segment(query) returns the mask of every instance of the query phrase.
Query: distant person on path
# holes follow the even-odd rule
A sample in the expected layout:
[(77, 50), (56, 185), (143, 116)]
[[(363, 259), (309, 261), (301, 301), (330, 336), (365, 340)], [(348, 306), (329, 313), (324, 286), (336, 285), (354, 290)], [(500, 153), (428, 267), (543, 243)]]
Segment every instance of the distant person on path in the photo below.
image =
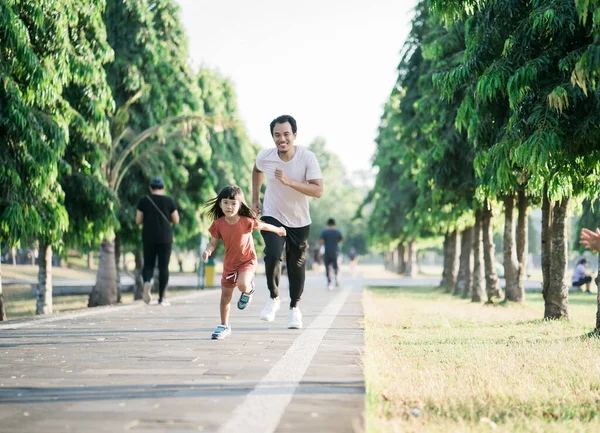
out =
[[(265, 243), (265, 271), (270, 297), (260, 315), (261, 320), (273, 321), (281, 303), (279, 296), (280, 264), (285, 247), (290, 296), (290, 308), (288, 314), (288, 328), (302, 329), (302, 315), (298, 305), (304, 289), (308, 240), (311, 221), (309, 210), (309, 197), (321, 198), (323, 191), (322, 174), (315, 154), (307, 149), (294, 144), (297, 134), (297, 125), (293, 116), (283, 115), (273, 120), (270, 125), (270, 131), (276, 148), (262, 150), (258, 153), (252, 175), (252, 208), (258, 214), (262, 213), (262, 221), (286, 229), (287, 235), (284, 239), (268, 232), (262, 232)], [(260, 201), (260, 190), (266, 173), (267, 183), (262, 209)]]
[(331, 271), (332, 269), (334, 271), (336, 288), (339, 287), (339, 282), (338, 275), (339, 271), (338, 262), (339, 249), (338, 247), (339, 243), (343, 241), (343, 237), (340, 231), (336, 227), (334, 218), (330, 218), (327, 222), (327, 227), (320, 233), (320, 244), (324, 246), (324, 258), (323, 258), (325, 267), (328, 289), (332, 291), (333, 285)]
[(254, 290), (254, 277), (257, 264), (257, 257), (252, 236), (252, 230), (257, 229), (269, 232), (281, 237), (286, 235), (285, 227), (276, 227), (256, 219), (256, 215), (246, 203), (242, 190), (237, 186), (228, 186), (221, 191), (218, 196), (208, 202), (209, 214), (213, 221), (209, 229), (212, 238), (201, 257), (205, 263), (212, 254), (221, 238), (224, 242), (225, 252), (221, 282), (221, 288), (220, 311), (221, 323), (212, 334), (212, 339), (223, 339), (231, 334), (231, 327), (229, 323), (230, 304), (236, 284), (242, 293), (237, 304), (238, 308), (243, 310), (250, 304)]
[(358, 254), (355, 247), (351, 247), (349, 252), (348, 255), (351, 271), (353, 276), (355, 276), (358, 262)]
[(158, 258), (159, 282), (159, 304), (163, 306), (171, 305), (166, 298), (166, 289), (169, 278), (169, 264), (171, 253), (173, 238), (172, 224), (178, 224), (180, 219), (176, 205), (172, 198), (165, 195), (165, 183), (161, 177), (154, 177), (150, 182), (149, 188), (150, 194), (144, 197), (138, 202), (135, 223), (139, 225), (143, 224), (142, 232), (144, 261), (142, 275), (144, 283), (143, 290), (143, 300), (147, 305), (152, 301), (151, 288), (151, 283), (157, 258)]
[(573, 273), (572, 280), (572, 285), (575, 287), (582, 287), (585, 283), (586, 287), (586, 293), (591, 293), (590, 289), (592, 278), (587, 272), (586, 268), (587, 268), (588, 263), (587, 259), (583, 258), (579, 260)]

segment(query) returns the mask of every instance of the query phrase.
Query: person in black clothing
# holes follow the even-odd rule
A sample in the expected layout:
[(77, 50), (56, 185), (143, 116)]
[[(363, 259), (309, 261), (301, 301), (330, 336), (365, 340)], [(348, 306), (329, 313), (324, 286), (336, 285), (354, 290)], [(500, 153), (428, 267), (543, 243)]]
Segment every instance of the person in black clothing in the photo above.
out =
[(164, 180), (160, 177), (154, 177), (151, 181), (149, 186), (150, 194), (142, 198), (137, 204), (136, 224), (143, 225), (142, 233), (144, 261), (142, 276), (144, 281), (143, 298), (145, 303), (149, 304), (152, 300), (151, 291), (151, 282), (156, 261), (158, 257), (159, 283), (159, 304), (165, 306), (170, 305), (165, 296), (169, 275), (168, 265), (170, 260), (173, 237), (172, 224), (179, 224), (179, 214), (175, 203), (172, 198), (164, 195)]
[(339, 270), (338, 265), (338, 244), (344, 240), (341, 233), (335, 226), (335, 220), (331, 217), (327, 222), (327, 228), (322, 231), (320, 235), (320, 244), (324, 246), (324, 253), (323, 258), (325, 267), (328, 286), (329, 291), (333, 289), (330, 267), (333, 268), (335, 275), (335, 280), (336, 286), (339, 286), (338, 273)]

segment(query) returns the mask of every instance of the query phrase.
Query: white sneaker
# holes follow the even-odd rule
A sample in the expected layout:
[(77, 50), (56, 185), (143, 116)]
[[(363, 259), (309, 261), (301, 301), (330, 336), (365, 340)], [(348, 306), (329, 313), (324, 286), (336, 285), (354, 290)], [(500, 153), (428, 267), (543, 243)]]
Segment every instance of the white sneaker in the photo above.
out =
[(260, 319), (271, 322), (275, 319), (275, 314), (280, 308), (281, 300), (269, 298), (267, 302), (260, 315)]
[(333, 290), (333, 286), (332, 283), (329, 283), (327, 287), (328, 289), (329, 290)]
[(293, 329), (301, 329), (303, 325), (302, 322), (302, 315), (300, 309), (297, 307), (293, 307), (295, 308), (290, 308), (288, 315), (288, 328)]
[(143, 299), (146, 304), (149, 304), (152, 300), (151, 290), (152, 284), (151, 282), (145, 282), (143, 286)]

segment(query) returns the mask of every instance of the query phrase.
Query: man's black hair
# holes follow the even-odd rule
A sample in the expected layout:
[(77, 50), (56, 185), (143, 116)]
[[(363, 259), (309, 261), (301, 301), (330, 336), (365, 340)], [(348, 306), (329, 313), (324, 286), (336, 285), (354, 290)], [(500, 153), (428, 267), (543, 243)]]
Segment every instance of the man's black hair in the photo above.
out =
[(297, 131), (297, 127), (296, 120), (290, 115), (282, 115), (274, 119), (270, 124), (270, 130), (272, 137), (273, 135), (273, 131), (276, 124), (283, 124), (287, 122), (289, 122), (291, 126), (293, 135), (294, 133), (295, 135)]

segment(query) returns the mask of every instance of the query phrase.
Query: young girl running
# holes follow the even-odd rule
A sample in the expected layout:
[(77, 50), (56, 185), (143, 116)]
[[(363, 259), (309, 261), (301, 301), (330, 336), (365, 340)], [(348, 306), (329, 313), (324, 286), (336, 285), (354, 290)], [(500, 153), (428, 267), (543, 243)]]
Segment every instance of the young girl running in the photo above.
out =
[(251, 232), (255, 229), (273, 232), (281, 236), (286, 236), (286, 231), (284, 227), (278, 227), (268, 224), (256, 219), (256, 215), (246, 203), (241, 189), (236, 185), (225, 187), (217, 197), (207, 202), (208, 212), (213, 221), (209, 229), (211, 239), (201, 258), (206, 262), (217, 246), (219, 239), (223, 240), (225, 251), (221, 284), (222, 290), (220, 304), (221, 323), (212, 334), (212, 339), (223, 339), (232, 333), (229, 323), (230, 304), (236, 284), (242, 293), (237, 304), (239, 309), (245, 309), (251, 301), (254, 290), (254, 276), (257, 263), (257, 257)]

